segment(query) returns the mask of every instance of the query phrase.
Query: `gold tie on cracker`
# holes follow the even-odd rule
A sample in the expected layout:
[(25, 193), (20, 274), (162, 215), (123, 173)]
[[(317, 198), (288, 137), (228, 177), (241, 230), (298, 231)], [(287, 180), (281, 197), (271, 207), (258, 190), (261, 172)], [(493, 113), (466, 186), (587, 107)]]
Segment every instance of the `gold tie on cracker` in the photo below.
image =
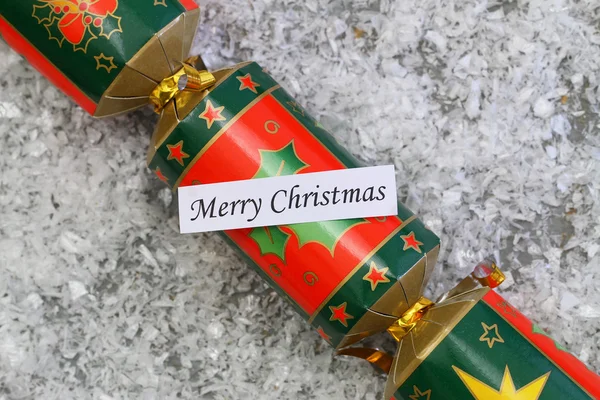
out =
[(164, 79), (152, 92), (149, 98), (150, 103), (154, 105), (154, 109), (156, 113), (160, 113), (169, 102), (175, 99), (178, 95), (184, 91), (203, 91), (214, 85), (216, 81), (215, 77), (209, 72), (205, 70), (198, 71), (186, 61), (181, 69), (174, 74)]
[[(479, 264), (470, 276), (461, 281), (454, 289), (439, 299), (437, 303), (421, 296), (402, 316), (391, 324), (386, 330), (398, 343), (398, 349), (394, 357), (383, 350), (359, 347), (350, 347), (339, 350), (337, 354), (364, 359), (389, 374), (386, 387), (384, 398), (388, 399), (392, 398), (401, 385), (417, 368), (463, 317), (487, 294), (490, 289), (498, 286), (505, 280), (504, 273), (492, 262)], [(440, 313), (435, 310), (446, 308), (450, 305), (454, 308), (452, 312)]]

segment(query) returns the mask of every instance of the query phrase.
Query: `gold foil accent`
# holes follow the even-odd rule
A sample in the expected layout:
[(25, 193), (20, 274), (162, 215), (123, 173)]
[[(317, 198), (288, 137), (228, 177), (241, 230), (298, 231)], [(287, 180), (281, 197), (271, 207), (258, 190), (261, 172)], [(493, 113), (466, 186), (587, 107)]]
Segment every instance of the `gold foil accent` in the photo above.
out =
[(434, 305), (432, 301), (424, 297), (422, 297), (416, 302), (403, 314), (401, 318), (395, 321), (387, 330), (396, 341), (401, 341), (410, 331), (414, 329), (426, 311)]
[(149, 78), (157, 83), (172, 73), (170, 66), (162, 47), (158, 35), (154, 35), (136, 56), (135, 56), (126, 64), (131, 68), (140, 74)]
[[(422, 292), (432, 270), (439, 248), (434, 248), (403, 276), (384, 296), (377, 304), (381, 312), (374, 311), (372, 307), (344, 339), (338, 348), (355, 343), (359, 340), (385, 330), (399, 343), (394, 357), (378, 349), (358, 348), (342, 348), (337, 354), (358, 357), (368, 361), (389, 373), (385, 391), (385, 398), (392, 398), (394, 393), (467, 314), (490, 290), (501, 282), (504, 275), (496, 265), (490, 262), (479, 264), (470, 276), (464, 279), (453, 289), (435, 303), (422, 296)], [(395, 296), (397, 306), (393, 307), (392, 299), (389, 295)], [(399, 310), (404, 310), (401, 315), (392, 315)], [(420, 295), (417, 299), (413, 298), (416, 294)]]
[[(391, 324), (400, 318), (410, 307), (413, 304), (420, 299), (431, 274), (435, 266), (439, 252), (439, 246), (436, 246), (427, 253), (378, 300), (353, 327), (339, 344), (338, 349), (352, 345), (367, 337), (386, 330)], [(408, 219), (402, 227), (404, 227), (414, 220)]]
[(185, 32), (185, 18), (177, 18), (169, 24), (157, 34), (170, 68), (172, 74), (173, 73), (180, 69), (183, 62), (188, 57), (189, 49), (185, 50), (183, 47)]
[[(176, 107), (180, 120), (183, 120), (189, 113), (193, 111), (198, 104), (230, 76), (241, 68), (249, 64), (249, 62), (245, 62), (229, 68), (213, 71), (212, 73), (216, 80), (216, 82), (210, 89), (200, 93), (191, 91), (186, 91), (176, 98)], [(195, 65), (195, 69), (202, 68), (206, 67), (200, 62)]]
[(157, 85), (183, 67), (183, 63), (191, 47), (193, 38), (200, 14), (198, 8), (182, 14), (150, 39), (134, 57), (130, 60), (105, 92), (99, 102), (94, 117), (104, 117), (114, 115), (138, 108), (148, 104), (150, 95)]
[(215, 78), (209, 71), (198, 71), (190, 65), (184, 63), (182, 68), (174, 74), (162, 80), (150, 94), (149, 101), (154, 105), (155, 113), (160, 113), (165, 106), (177, 96), (184, 91), (202, 91), (217, 83)]
[(487, 288), (481, 288), (447, 299), (446, 303), (440, 303), (433, 306), (424, 314), (414, 328), (404, 337), (399, 342), (397, 351), (389, 373), (385, 391), (385, 398), (391, 398), (397, 390), (464, 317), (485, 295), (491, 289)]
[(343, 339), (337, 347), (337, 349), (343, 349), (356, 343), (366, 338), (382, 332), (385, 332), (389, 326), (395, 322), (398, 318), (397, 316), (388, 315), (375, 312), (371, 310), (367, 310), (365, 314), (353, 327), (350, 331)]
[[(147, 154), (147, 163), (150, 164), (156, 152), (181, 121), (208, 95), (237, 70), (249, 64), (249, 62), (245, 62), (230, 68), (223, 69), (211, 72), (217, 82), (208, 89), (203, 91), (183, 91), (175, 98), (175, 102), (168, 103), (162, 111), (161, 116), (152, 136), (151, 145)], [(204, 67), (200, 59), (193, 57), (187, 60), (193, 64), (195, 68)]]
[(338, 355), (344, 355), (351, 356), (363, 359), (367, 361), (376, 366), (384, 372), (389, 373), (393, 361), (393, 357), (384, 351), (378, 349), (362, 348), (349, 348), (338, 351)]
[[(155, 88), (157, 83), (144, 75), (142, 75), (137, 71), (126, 65), (122, 70), (118, 78), (111, 84), (110, 93), (106, 96), (117, 98), (138, 97), (142, 97), (146, 96)], [(135, 81), (135, 85), (131, 83)]]
[(169, 135), (180, 122), (177, 113), (175, 103), (171, 102), (164, 107), (158, 122), (155, 127), (151, 140), (151, 144), (148, 149), (147, 158), (147, 164), (149, 165), (157, 150), (160, 145), (156, 145), (158, 139)]
[(440, 297), (437, 301), (439, 303), (450, 297), (473, 290), (480, 287), (485, 287), (494, 288), (500, 285), (504, 281), (505, 276), (495, 263), (490, 261), (486, 261), (477, 265), (472, 273), (447, 293)]
[[(148, 96), (140, 97), (135, 97), (117, 98), (106, 96), (101, 99), (94, 116), (99, 118), (103, 117), (116, 115), (139, 108), (143, 107), (148, 105)], [(102, 113), (100, 115), (98, 110)]]
[(483, 286), (494, 288), (498, 286), (505, 281), (505, 275), (498, 267), (494, 262), (488, 261), (489, 262), (484, 262), (477, 265), (471, 276), (479, 282)]
[[(192, 46), (200, 16), (200, 8), (196, 8), (185, 13), (184, 24), (184, 29), (182, 45), (183, 45), (183, 58), (187, 57)], [(207, 69), (205, 66), (199, 69)]]

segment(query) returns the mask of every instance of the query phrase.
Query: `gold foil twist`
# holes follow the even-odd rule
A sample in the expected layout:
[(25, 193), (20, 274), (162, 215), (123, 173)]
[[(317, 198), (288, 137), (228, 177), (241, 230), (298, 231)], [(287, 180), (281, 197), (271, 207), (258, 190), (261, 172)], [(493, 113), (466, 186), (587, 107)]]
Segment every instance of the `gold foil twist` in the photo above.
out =
[(481, 285), (486, 287), (495, 288), (504, 282), (505, 276), (503, 272), (499, 269), (495, 263), (483, 262), (476, 266), (471, 276), (478, 281)]
[(179, 95), (182, 91), (202, 91), (207, 89), (216, 83), (216, 79), (211, 73), (206, 70), (199, 71), (186, 62), (181, 69), (174, 74), (164, 79), (158, 84), (149, 97), (150, 102), (154, 105), (154, 109), (156, 113), (160, 113), (165, 106)]
[[(447, 328), (439, 324), (440, 331), (433, 336), (426, 334), (421, 327), (415, 335), (408, 335), (423, 322), (431, 318), (431, 314), (438, 306), (452, 303), (459, 304), (461, 298), (469, 299), (471, 294), (485, 289), (489, 290), (498, 286), (504, 281), (505, 277), (501, 270), (492, 262), (483, 262), (476, 266), (471, 275), (464, 279), (453, 289), (438, 299), (436, 303), (422, 296), (398, 319), (387, 328), (387, 332), (401, 345), (406, 339), (414, 348), (415, 340), (423, 342), (418, 347), (423, 349), (428, 347), (432, 349), (436, 346), (434, 336), (439, 337)], [(390, 375), (386, 388), (386, 399), (390, 397), (397, 388), (408, 376), (411, 372), (404, 371), (397, 365), (400, 357), (399, 349), (395, 356), (376, 348), (348, 347), (338, 351), (337, 355), (345, 355), (360, 358), (368, 361)], [(423, 334), (424, 338), (418, 338)], [(437, 328), (437, 324), (433, 324)]]
[(404, 313), (401, 318), (394, 322), (387, 330), (392, 336), (398, 342), (412, 330), (428, 309), (434, 305), (434, 302), (424, 297), (422, 297)]
[[(422, 297), (406, 311), (401, 318), (394, 322), (386, 331), (399, 343), (410, 331), (416, 327), (418, 322), (423, 316), (435, 303), (424, 297)], [(394, 358), (384, 351), (377, 349), (354, 347), (339, 350), (337, 355), (344, 355), (351, 356), (363, 359), (378, 367), (384, 372), (389, 373)]]

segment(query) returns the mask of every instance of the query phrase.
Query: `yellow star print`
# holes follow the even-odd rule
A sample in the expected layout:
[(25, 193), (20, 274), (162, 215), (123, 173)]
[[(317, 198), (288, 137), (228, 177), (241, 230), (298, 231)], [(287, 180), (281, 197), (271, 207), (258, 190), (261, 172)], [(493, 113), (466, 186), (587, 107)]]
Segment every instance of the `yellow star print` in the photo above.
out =
[(518, 390), (516, 389), (508, 366), (506, 366), (500, 389), (496, 390), (487, 385), (456, 367), (452, 366), (455, 371), (476, 400), (538, 400), (542, 392), (550, 374), (549, 372), (541, 376)]
[[(500, 336), (497, 324), (489, 326), (482, 321), (482, 326), (485, 332), (481, 336), (479, 340), (482, 342), (486, 342), (491, 350), (496, 342), (500, 343), (504, 343), (504, 339)], [(490, 333), (492, 335), (490, 338)]]

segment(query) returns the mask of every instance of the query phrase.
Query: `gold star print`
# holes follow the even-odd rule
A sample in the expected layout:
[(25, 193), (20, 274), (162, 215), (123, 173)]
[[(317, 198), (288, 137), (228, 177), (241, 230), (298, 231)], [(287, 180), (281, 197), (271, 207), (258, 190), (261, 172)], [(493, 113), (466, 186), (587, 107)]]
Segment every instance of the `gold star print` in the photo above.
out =
[(166, 7), (168, 7), (166, 3), (166, 0), (154, 0), (154, 6), (156, 6), (160, 5)]
[(430, 400), (431, 393), (430, 389), (423, 392), (421, 392), (419, 388), (415, 385), (414, 387), (413, 385), (414, 394), (408, 396), (412, 400)]
[(386, 267), (378, 269), (376, 264), (373, 260), (370, 265), (369, 271), (363, 278), (363, 280), (369, 282), (371, 287), (371, 291), (375, 291), (379, 283), (389, 283), (390, 281), (386, 275), (390, 268)]
[(109, 73), (114, 69), (118, 68), (117, 67), (114, 63), (114, 57), (107, 57), (102, 53), (98, 56), (94, 56), (95, 61), (96, 59), (97, 65), (96, 69), (99, 70), (101, 69), (99, 68), (103, 68)]
[(303, 116), (305, 116), (304, 110), (300, 106), (297, 102), (292, 101), (288, 101), (286, 104), (292, 107), (293, 112), (297, 113)]
[(506, 366), (502, 381), (499, 390), (494, 389), (468, 374), (453, 365), (454, 372), (455, 371), (476, 400), (538, 400), (542, 392), (550, 374), (549, 372), (541, 376), (518, 390), (516, 390), (509, 368)]
[[(497, 324), (489, 326), (483, 322), (481, 322), (484, 332), (478, 340), (482, 342), (486, 342), (491, 350), (496, 342), (500, 343), (504, 343), (504, 339), (500, 336)], [(490, 337), (490, 333), (492, 333), (494, 337)]]

